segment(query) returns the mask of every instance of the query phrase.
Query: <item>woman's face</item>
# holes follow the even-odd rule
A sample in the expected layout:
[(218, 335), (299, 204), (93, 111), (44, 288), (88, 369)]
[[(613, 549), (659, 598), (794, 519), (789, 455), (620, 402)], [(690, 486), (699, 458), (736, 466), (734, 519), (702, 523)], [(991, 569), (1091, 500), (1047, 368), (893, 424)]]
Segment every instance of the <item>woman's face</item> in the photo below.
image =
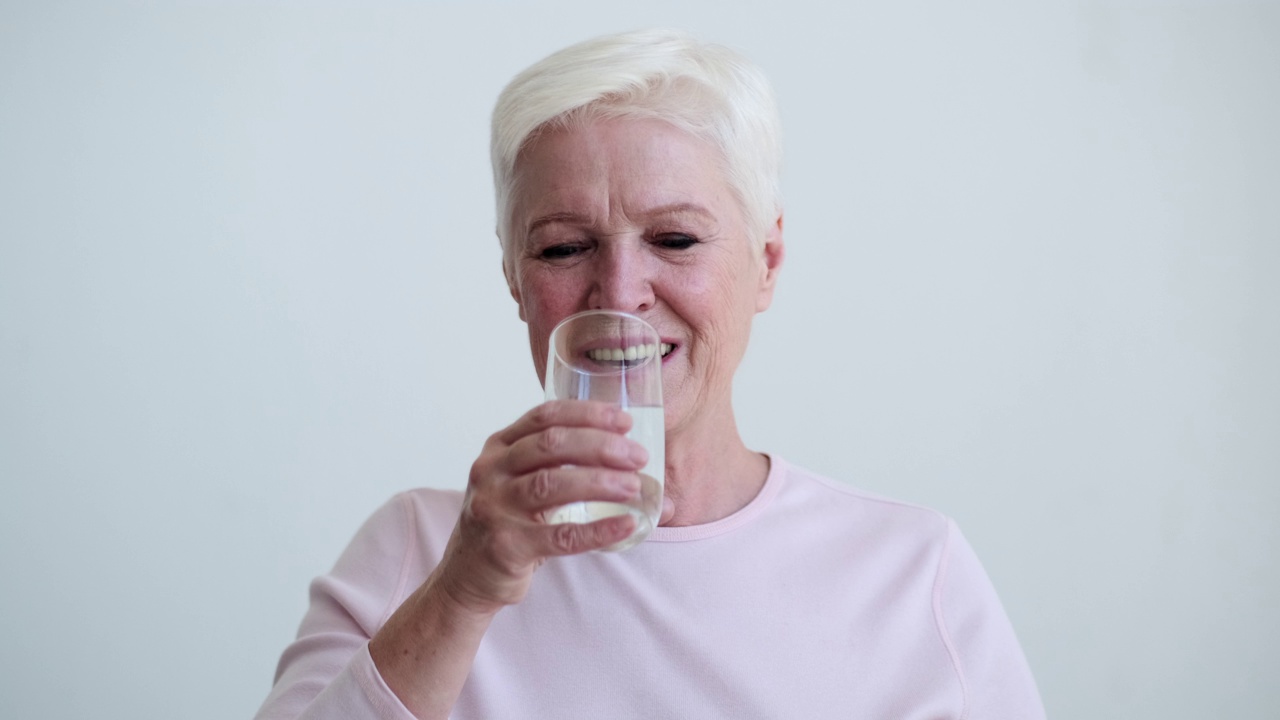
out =
[(543, 134), (523, 150), (516, 165), (517, 188), (513, 201), (513, 236), (508, 281), (523, 320), (528, 324), (533, 358), (539, 377), (544, 376), (549, 332), (566, 316), (588, 309), (613, 309), (632, 313), (646, 319), (672, 349), (663, 358), (664, 401), (669, 432), (730, 409), (732, 377), (746, 348), (753, 314), (768, 308), (782, 258), (781, 217), (769, 229), (764, 250), (748, 236), (743, 214), (724, 177), (717, 151), (711, 145), (658, 120), (615, 119)]

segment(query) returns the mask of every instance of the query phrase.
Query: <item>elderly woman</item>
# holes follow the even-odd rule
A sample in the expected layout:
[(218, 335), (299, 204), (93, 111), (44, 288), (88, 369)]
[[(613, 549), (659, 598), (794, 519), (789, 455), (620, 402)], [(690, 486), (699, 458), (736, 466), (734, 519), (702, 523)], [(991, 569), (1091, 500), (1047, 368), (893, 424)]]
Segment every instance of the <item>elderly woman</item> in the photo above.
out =
[(499, 97), (491, 129), (498, 221), (507, 285), (528, 328), (535, 368), (542, 377), (549, 332), (561, 319), (593, 307), (627, 311), (648, 320), (662, 336), (666, 434), (666, 498), (661, 522), (646, 542), (625, 553), (593, 553), (628, 536), (635, 521), (626, 515), (584, 524), (547, 525), (543, 512), (571, 501), (624, 501), (637, 493), (646, 451), (625, 436), (632, 420), (618, 408), (580, 400), (544, 403), (490, 438), (473, 464), (466, 494), (424, 489), (400, 494), (367, 521), (329, 575), (316, 579), (298, 638), (285, 652), (260, 718), (984, 718), (1034, 719), (1044, 714), (1020, 647), (980, 564), (951, 521), (934, 511), (872, 497), (746, 447), (737, 430), (731, 401), (732, 378), (746, 348), (753, 316), (768, 308), (784, 257), (779, 191), (779, 126), (770, 88), (759, 71), (734, 53), (673, 33), (634, 33), (589, 41), (554, 54), (518, 76)]

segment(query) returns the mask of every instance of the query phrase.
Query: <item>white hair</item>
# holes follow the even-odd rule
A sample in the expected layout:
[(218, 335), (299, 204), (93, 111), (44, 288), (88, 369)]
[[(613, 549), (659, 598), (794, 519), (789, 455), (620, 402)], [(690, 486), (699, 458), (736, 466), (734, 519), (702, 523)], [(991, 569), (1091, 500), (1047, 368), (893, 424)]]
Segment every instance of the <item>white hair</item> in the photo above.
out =
[(593, 121), (614, 118), (645, 118), (662, 120), (711, 144), (721, 154), (728, 183), (740, 202), (747, 228), (761, 245), (769, 226), (780, 214), (781, 129), (771, 85), (759, 69), (741, 55), (725, 47), (701, 42), (681, 31), (651, 30), (600, 37), (567, 47), (543, 59), (516, 76), (500, 94), (491, 121), (491, 156), (495, 187), (498, 235), (504, 250), (504, 267), (509, 267), (514, 232), (511, 201), (516, 189), (516, 163), (522, 149), (542, 130), (581, 126)]

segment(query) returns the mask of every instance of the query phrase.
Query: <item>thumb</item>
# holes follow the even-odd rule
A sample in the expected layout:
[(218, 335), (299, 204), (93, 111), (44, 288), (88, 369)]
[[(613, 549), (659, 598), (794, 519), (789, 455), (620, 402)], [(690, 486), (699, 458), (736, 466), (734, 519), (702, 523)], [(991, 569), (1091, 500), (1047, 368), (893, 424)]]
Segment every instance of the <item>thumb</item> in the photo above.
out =
[(675, 513), (675, 505), (673, 500), (668, 496), (664, 494), (662, 501), (663, 505), (658, 525), (664, 525), (671, 520)]

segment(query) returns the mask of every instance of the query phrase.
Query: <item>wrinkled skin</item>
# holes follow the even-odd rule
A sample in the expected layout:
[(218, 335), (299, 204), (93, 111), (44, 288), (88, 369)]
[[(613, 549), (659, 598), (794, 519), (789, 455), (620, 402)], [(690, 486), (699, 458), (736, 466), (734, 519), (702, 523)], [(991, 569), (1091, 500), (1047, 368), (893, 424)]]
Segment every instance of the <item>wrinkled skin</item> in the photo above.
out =
[[(694, 524), (724, 517), (745, 505), (762, 487), (769, 463), (743, 446), (733, 418), (731, 380), (746, 348), (753, 316), (769, 306), (783, 257), (780, 215), (760, 238), (750, 237), (740, 205), (725, 180), (719, 155), (711, 146), (657, 120), (605, 120), (574, 129), (542, 133), (522, 151), (516, 165), (512, 246), (504, 266), (511, 293), (528, 328), (535, 370), (543, 377), (549, 331), (566, 316), (592, 308), (623, 310), (645, 318), (674, 349), (663, 359), (663, 389), (666, 420), (666, 483), (661, 524)], [(439, 565), (370, 642), (369, 652), (388, 685), (417, 717), (448, 717), (489, 623), (500, 608), (523, 600), (538, 566), (547, 559), (607, 547), (630, 535), (635, 521), (626, 514), (586, 524), (548, 525), (542, 519), (544, 511), (572, 501), (625, 501), (640, 492), (638, 472), (646, 462), (644, 448), (625, 437), (631, 418), (608, 404), (565, 400), (542, 404), (489, 438), (472, 467), (463, 509)]]

